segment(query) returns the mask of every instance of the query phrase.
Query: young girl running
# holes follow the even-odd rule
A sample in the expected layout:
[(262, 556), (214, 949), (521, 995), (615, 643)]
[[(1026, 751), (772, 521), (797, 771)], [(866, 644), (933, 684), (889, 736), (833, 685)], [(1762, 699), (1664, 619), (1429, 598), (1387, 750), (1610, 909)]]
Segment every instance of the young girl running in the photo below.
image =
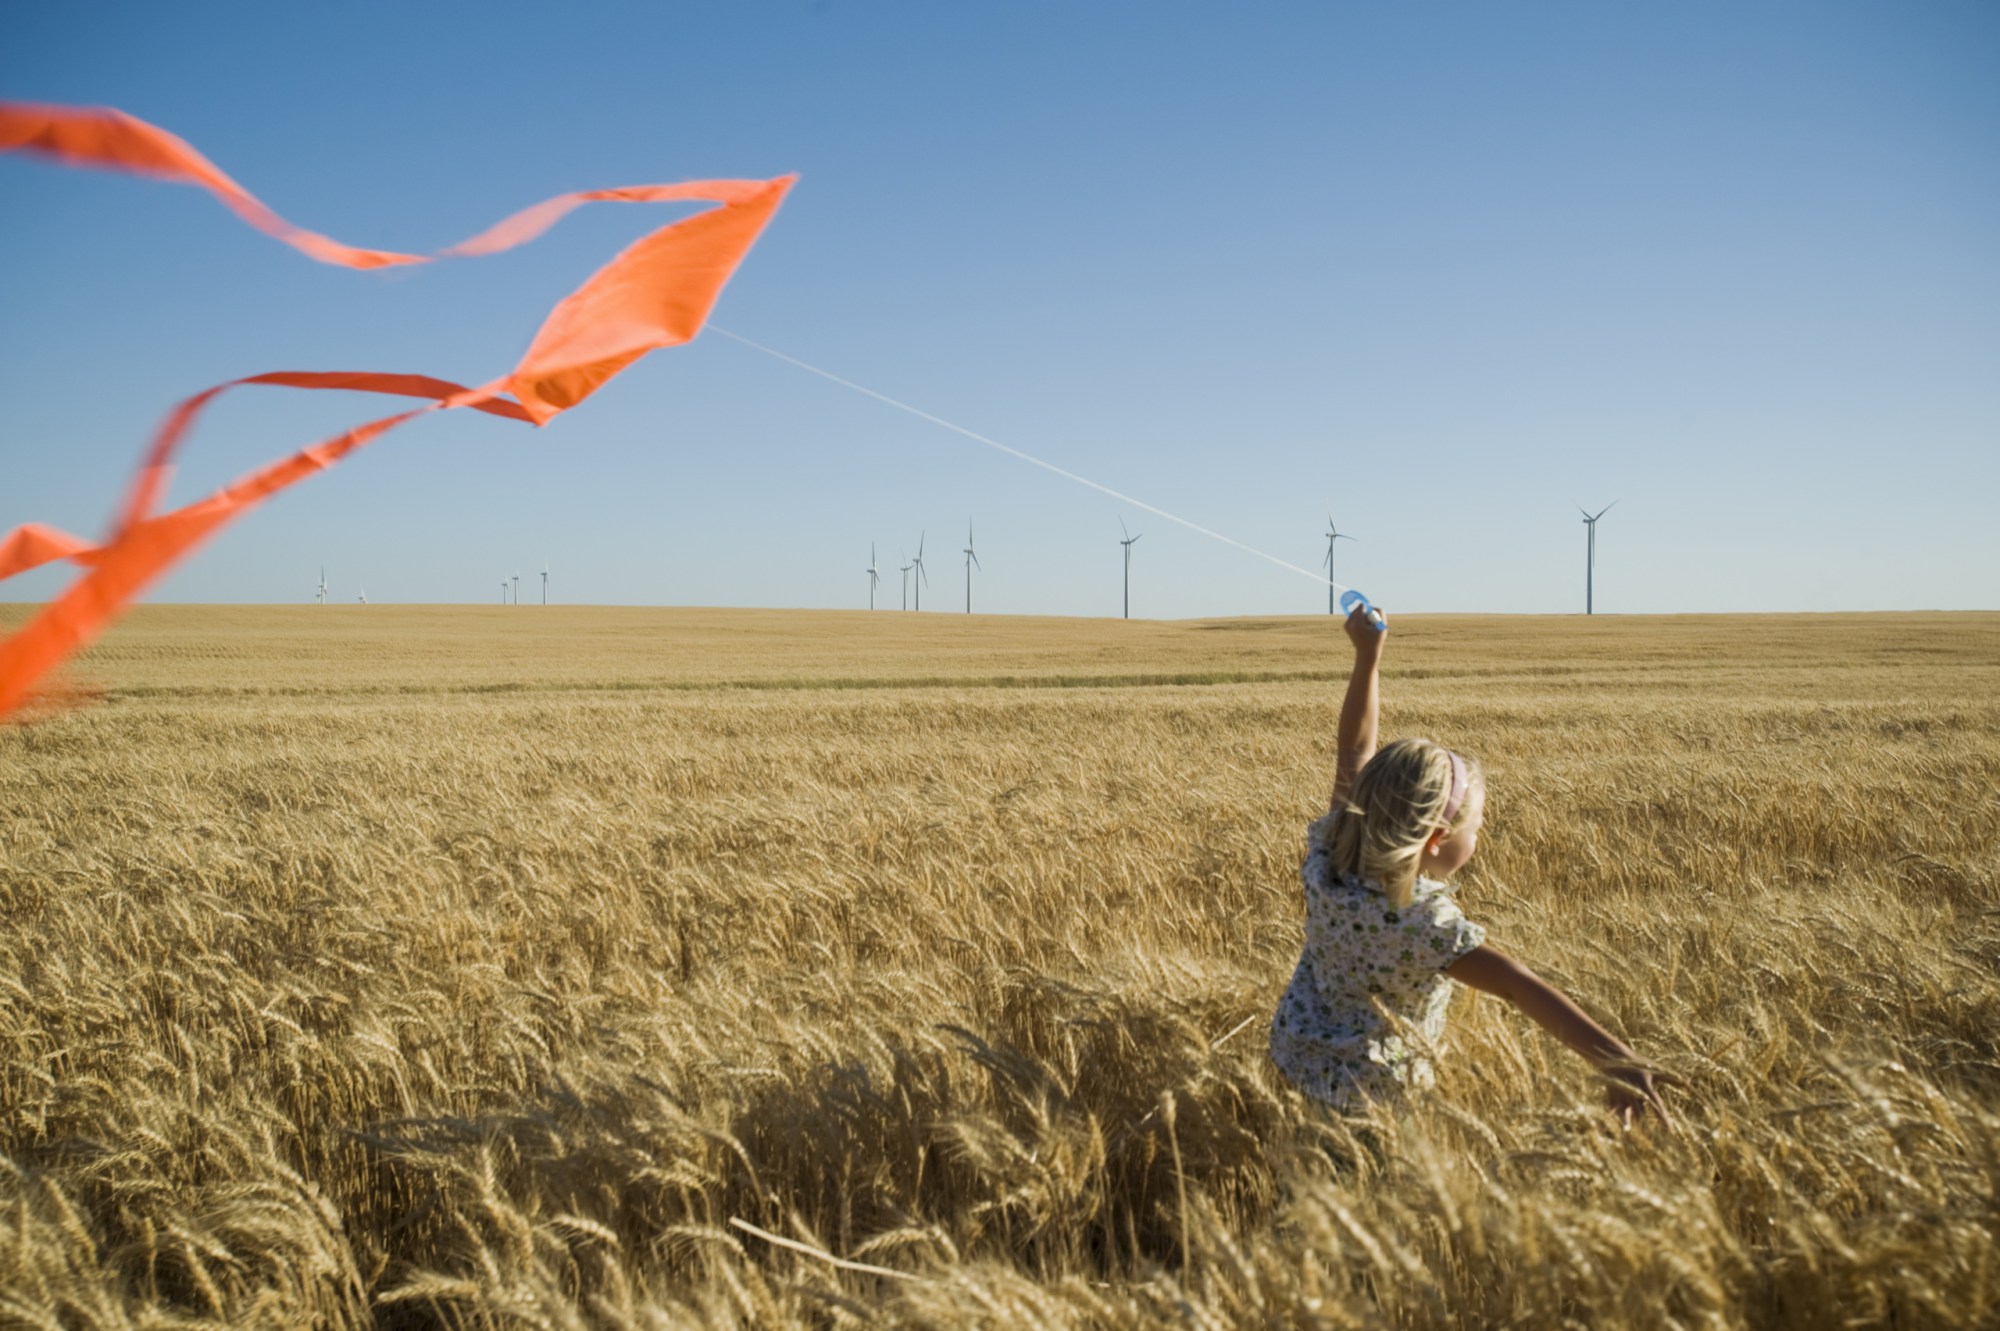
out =
[(1611, 1105), (1627, 1121), (1649, 1110), (1674, 1127), (1648, 1071), (1632, 1050), (1526, 967), (1485, 942), (1485, 930), (1462, 915), (1447, 880), (1473, 856), (1483, 819), (1484, 778), (1476, 763), (1425, 739), (1403, 739), (1376, 750), (1380, 660), (1388, 634), (1357, 609), (1344, 626), (1356, 654), (1339, 721), (1337, 773), (1330, 810), (1310, 826), (1302, 874), (1307, 902), (1304, 954), (1274, 1017), (1270, 1050), (1275, 1063), (1302, 1091), (1339, 1110), (1358, 1110), (1367, 1102), (1390, 1102), (1434, 1082), (1432, 1056), (1441, 1039), (1454, 981), (1505, 998), (1609, 1077)]

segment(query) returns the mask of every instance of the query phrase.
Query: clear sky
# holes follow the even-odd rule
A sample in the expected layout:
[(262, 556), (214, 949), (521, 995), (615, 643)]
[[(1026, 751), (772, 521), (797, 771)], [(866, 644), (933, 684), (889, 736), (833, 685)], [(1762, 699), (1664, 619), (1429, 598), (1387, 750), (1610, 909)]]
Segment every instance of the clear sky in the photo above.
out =
[[(0, 98), (114, 105), (179, 133), (292, 221), (363, 247), (432, 250), (557, 191), (722, 175), (804, 177), (720, 303), (714, 322), (1309, 568), (1322, 559), (1328, 508), (1343, 531), (1338, 573), (1395, 611), (1581, 611), (1585, 536), (1576, 505), (1599, 509), (1600, 612), (2000, 607), (2000, 5), (1973, 3), (1159, 3), (103, 4), (14, 0), (0, 9)], [(899, 558), (927, 531), (928, 609), (964, 609), (964, 533), (977, 524), (976, 611), (1117, 615), (1121, 516), (1134, 530), (1133, 614), (1156, 618), (1323, 610), (1325, 588), (714, 336), (650, 357), (544, 431), (462, 412), (422, 420), (233, 525), (154, 592), (163, 601), (307, 602), (325, 564), (336, 600), (494, 603), (505, 573), (568, 602), (865, 608), (870, 541), (886, 575), (877, 605), (899, 604)], [(0, 156), (0, 530), (31, 519), (97, 535), (145, 437), (175, 399), (221, 380), (272, 369), (374, 369), (483, 381), (511, 365), (552, 303), (671, 210), (599, 205), (511, 255), (368, 275), (320, 265), (247, 228), (198, 190)], [(174, 484), (183, 500), (380, 409), (380, 399), (250, 388), (209, 413)], [(44, 570), (0, 587), (0, 599), (46, 599), (68, 575)]]

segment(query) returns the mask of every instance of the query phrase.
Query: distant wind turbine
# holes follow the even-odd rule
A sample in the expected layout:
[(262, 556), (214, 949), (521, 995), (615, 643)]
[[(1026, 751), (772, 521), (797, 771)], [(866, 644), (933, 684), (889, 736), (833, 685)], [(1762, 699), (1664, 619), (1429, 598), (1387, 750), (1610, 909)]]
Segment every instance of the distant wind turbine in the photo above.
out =
[(500, 582), (501, 590), (501, 604), (505, 606), (508, 602), (508, 588), (509, 586), (507, 578), (503, 577)]
[(1339, 539), (1356, 540), (1352, 536), (1338, 532), (1329, 511), (1329, 528), (1327, 534), (1329, 545), (1327, 555), (1324, 563), (1327, 570), (1329, 589), (1329, 615), (1336, 614), (1336, 597), (1337, 589), (1334, 583), (1334, 542)]
[(548, 604), (548, 585), (549, 571), (546, 558), (544, 568), (541, 573), (542, 587), (542, 603), (544, 607)]
[(969, 521), (968, 530), (968, 545), (963, 552), (966, 557), (966, 612), (971, 614), (971, 590), (972, 572), (975, 566), (981, 567), (973, 547), (973, 539), (972, 526)]
[(924, 533), (920, 532), (919, 549), (912, 562), (916, 577), (915, 609), (920, 612), (921, 608), (921, 590), (927, 583), (927, 575), (924, 570), (923, 557)]
[(1138, 536), (1132, 536), (1120, 517), (1121, 531), (1125, 532), (1125, 538), (1120, 543), (1123, 548), (1124, 562), (1124, 618), (1129, 619), (1129, 577), (1131, 557), (1131, 546), (1143, 537), (1143, 533)]
[(1619, 501), (1614, 500), (1613, 504), (1607, 506), (1594, 515), (1579, 506), (1587, 532), (1586, 615), (1594, 613), (1594, 583), (1595, 523)]
[(876, 589), (880, 579), (878, 574), (875, 543), (871, 542), (871, 552), (870, 563), (866, 570), (869, 580), (869, 608), (871, 612), (875, 607), (875, 597)]
[(518, 572), (512, 576), (513, 588), (513, 604), (519, 605), (518, 595), (520, 576)]
[(907, 612), (909, 608), (909, 575), (914, 566), (911, 562), (907, 562), (907, 556), (903, 556), (906, 561), (899, 566), (902, 577), (902, 610)]
[(362, 585), (357, 599), (360, 604), (366, 605), (368, 602), (365, 591), (365, 585)]
[(324, 605), (328, 597), (328, 588), (324, 568), (322, 565), (316, 599), (317, 603)]

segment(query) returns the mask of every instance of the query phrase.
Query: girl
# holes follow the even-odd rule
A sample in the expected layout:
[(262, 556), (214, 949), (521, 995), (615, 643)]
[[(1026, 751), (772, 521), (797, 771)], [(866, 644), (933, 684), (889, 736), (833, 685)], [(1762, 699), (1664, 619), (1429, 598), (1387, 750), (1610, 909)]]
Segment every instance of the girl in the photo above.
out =
[(1388, 632), (1357, 608), (1344, 625), (1356, 654), (1339, 721), (1337, 776), (1329, 812), (1311, 825), (1302, 875), (1307, 900), (1304, 953), (1274, 1018), (1270, 1053), (1281, 1070), (1304, 1092), (1339, 1110), (1356, 1110), (1434, 1084), (1431, 1055), (1441, 1038), (1453, 981), (1501, 996), (1598, 1067), (1611, 1080), (1611, 1105), (1627, 1123), (1648, 1109), (1674, 1128), (1650, 1073), (1631, 1049), (1523, 965), (1485, 943), (1485, 931), (1460, 913), (1447, 880), (1473, 856), (1483, 818), (1484, 776), (1474, 762), (1424, 739), (1398, 740), (1377, 751), (1378, 667)]

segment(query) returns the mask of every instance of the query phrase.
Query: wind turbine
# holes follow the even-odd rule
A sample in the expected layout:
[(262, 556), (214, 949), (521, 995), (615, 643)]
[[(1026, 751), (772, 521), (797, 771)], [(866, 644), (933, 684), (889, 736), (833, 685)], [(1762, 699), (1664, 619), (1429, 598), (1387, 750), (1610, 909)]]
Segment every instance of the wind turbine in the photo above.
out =
[(907, 612), (909, 608), (909, 575), (914, 565), (908, 561), (899, 566), (902, 577), (902, 609)]
[(1129, 575), (1132, 545), (1142, 538), (1143, 533), (1139, 536), (1132, 536), (1120, 517), (1121, 530), (1127, 534), (1120, 543), (1123, 548), (1124, 558), (1124, 618), (1129, 619)]
[(927, 575), (924, 569), (923, 558), (924, 533), (920, 532), (919, 549), (912, 562), (916, 577), (916, 586), (915, 609), (920, 612), (921, 608), (921, 591), (923, 586), (927, 585)]
[(501, 598), (501, 604), (505, 606), (508, 602), (508, 581), (504, 576), (500, 583), (502, 593)]
[(1328, 573), (1329, 591), (1329, 615), (1336, 614), (1336, 587), (1334, 583), (1334, 542), (1339, 539), (1347, 539), (1351, 541), (1358, 539), (1346, 534), (1338, 533), (1332, 517), (1329, 511), (1329, 528), (1326, 534), (1329, 542), (1329, 547), (1324, 563)]
[(518, 595), (520, 576), (518, 572), (512, 576), (513, 588), (513, 604), (519, 605)]
[(968, 545), (963, 552), (966, 556), (966, 612), (971, 614), (971, 579), (972, 571), (975, 566), (981, 567), (973, 547), (973, 539), (972, 526), (969, 521), (968, 530)]
[(1595, 524), (1618, 500), (1593, 515), (1579, 505), (1587, 531), (1586, 615), (1593, 614), (1594, 584)]
[(870, 563), (866, 570), (869, 580), (869, 608), (871, 612), (875, 607), (875, 596), (877, 585), (880, 579), (878, 575), (875, 544), (871, 541), (871, 554)]
[(322, 565), (316, 599), (317, 603), (322, 605), (326, 603), (328, 596), (328, 590), (324, 568)]
[(542, 606), (548, 605), (548, 583), (549, 571), (546, 558), (544, 568), (541, 573), (542, 585)]
[(365, 585), (362, 585), (357, 599), (359, 604), (365, 605), (369, 602), (365, 592)]

